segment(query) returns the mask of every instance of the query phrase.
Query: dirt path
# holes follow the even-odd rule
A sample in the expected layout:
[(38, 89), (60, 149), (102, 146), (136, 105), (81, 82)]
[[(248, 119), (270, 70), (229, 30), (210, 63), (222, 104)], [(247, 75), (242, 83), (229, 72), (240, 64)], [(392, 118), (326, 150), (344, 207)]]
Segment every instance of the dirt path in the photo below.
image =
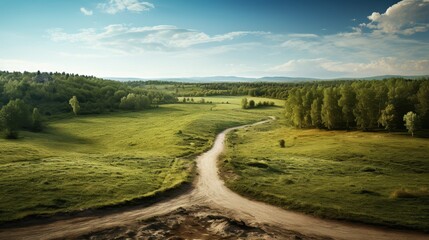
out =
[[(429, 239), (427, 234), (381, 228), (360, 224), (354, 224), (321, 219), (282, 209), (263, 203), (249, 200), (233, 192), (224, 186), (223, 181), (218, 177), (217, 160), (224, 148), (224, 141), (227, 133), (242, 126), (228, 129), (218, 135), (212, 148), (197, 158), (198, 175), (194, 189), (178, 197), (162, 201), (148, 207), (136, 207), (117, 213), (110, 213), (75, 217), (43, 224), (20, 227), (0, 229), (0, 239), (43, 239), (76, 238), (92, 232), (97, 232), (118, 227), (135, 224), (138, 220), (171, 213), (180, 207), (186, 208), (209, 207), (233, 219), (244, 220), (253, 226), (262, 225), (267, 225), (286, 231), (292, 230), (308, 236), (322, 236), (337, 239), (378, 239), (382, 240), (401, 239)], [(272, 120), (266, 120), (252, 125), (267, 123)]]

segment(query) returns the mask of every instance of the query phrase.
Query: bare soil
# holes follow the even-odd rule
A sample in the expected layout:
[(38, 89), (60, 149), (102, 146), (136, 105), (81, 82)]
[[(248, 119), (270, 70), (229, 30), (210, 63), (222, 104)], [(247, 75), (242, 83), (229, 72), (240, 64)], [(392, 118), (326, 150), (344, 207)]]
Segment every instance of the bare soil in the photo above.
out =
[(173, 240), (196, 239), (224, 240), (235, 239), (267, 239), (291, 239), (316, 240), (325, 238), (306, 236), (292, 231), (280, 230), (274, 227), (267, 225), (250, 225), (242, 220), (229, 218), (225, 216), (220, 212), (207, 207), (197, 206), (193, 206), (188, 208), (180, 208), (168, 214), (154, 217), (140, 221), (137, 223), (125, 226), (106, 229), (104, 230), (66, 239), (84, 239), (91, 240), (114, 239), (140, 239), (144, 240), (167, 239)]

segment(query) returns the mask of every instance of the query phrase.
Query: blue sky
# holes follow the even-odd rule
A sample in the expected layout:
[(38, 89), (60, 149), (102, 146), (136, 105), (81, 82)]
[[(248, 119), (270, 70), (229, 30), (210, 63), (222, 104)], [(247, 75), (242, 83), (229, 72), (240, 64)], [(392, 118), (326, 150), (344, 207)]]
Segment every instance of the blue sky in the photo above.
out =
[(316, 77), (320, 78), (359, 77), (390, 74), (411, 75), (429, 74), (429, 0), (378, 1), (368, 0), (331, 1), (307, 0), (296, 1), (242, 0), (81, 0), (31, 0), (0, 0), (0, 70), (17, 71), (60, 71), (106, 77), (136, 77), (149, 78), (230, 75), (256, 77), (269, 76)]

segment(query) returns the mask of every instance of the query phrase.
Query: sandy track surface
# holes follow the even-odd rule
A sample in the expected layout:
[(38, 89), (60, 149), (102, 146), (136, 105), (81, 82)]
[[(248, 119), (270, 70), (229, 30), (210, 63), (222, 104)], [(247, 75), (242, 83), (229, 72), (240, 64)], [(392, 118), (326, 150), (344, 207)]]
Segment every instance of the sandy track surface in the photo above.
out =
[[(135, 226), (147, 220), (159, 216), (177, 215), (177, 208), (190, 209), (193, 213), (196, 209), (205, 208), (210, 209), (233, 221), (239, 221), (259, 229), (269, 229), (277, 234), (274, 238), (287, 239), (291, 237), (290, 232), (297, 232), (306, 238), (362, 239), (378, 239), (382, 240), (401, 239), (429, 239), (429, 234), (407, 231), (403, 231), (360, 224), (355, 224), (322, 219), (286, 210), (263, 203), (247, 199), (233, 192), (224, 186), (223, 182), (218, 175), (217, 160), (224, 148), (224, 141), (227, 133), (235, 129), (266, 123), (272, 120), (266, 120), (255, 124), (227, 129), (218, 135), (211, 149), (197, 158), (198, 175), (193, 189), (175, 198), (167, 199), (147, 207), (137, 207), (125, 209), (120, 212), (109, 212), (102, 214), (79, 216), (33, 225), (3, 228), (0, 229), (0, 239), (47, 239), (78, 238), (87, 237), (94, 233), (94, 237), (101, 236), (106, 232), (119, 233), (111, 229), (123, 229), (127, 226)], [(128, 237), (141, 239), (136, 235)], [(184, 235), (185, 239), (192, 236)], [(270, 239), (268, 232), (266, 239)], [(186, 220), (182, 224), (187, 225)]]

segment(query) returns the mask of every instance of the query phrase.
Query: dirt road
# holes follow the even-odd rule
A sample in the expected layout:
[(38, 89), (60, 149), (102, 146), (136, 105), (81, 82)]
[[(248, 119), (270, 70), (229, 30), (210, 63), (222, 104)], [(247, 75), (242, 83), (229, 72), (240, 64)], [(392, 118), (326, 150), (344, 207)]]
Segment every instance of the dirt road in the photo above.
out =
[[(223, 181), (218, 177), (217, 160), (224, 148), (225, 135), (230, 131), (238, 128), (230, 128), (218, 135), (212, 148), (197, 158), (198, 175), (194, 188), (190, 191), (172, 199), (168, 199), (147, 207), (135, 207), (119, 212), (110, 212), (103, 214), (71, 217), (71, 218), (35, 225), (0, 229), (0, 239), (44, 239), (75, 238), (90, 233), (112, 228), (135, 224), (138, 220), (150, 218), (156, 216), (169, 214), (179, 208), (209, 207), (233, 219), (240, 219), (252, 225), (268, 225), (278, 229), (287, 231), (291, 230), (307, 236), (320, 236), (338, 239), (378, 239), (382, 240), (401, 239), (429, 239), (429, 235), (407, 231), (402, 231), (376, 227), (360, 224), (354, 224), (316, 218), (311, 216), (289, 211), (263, 203), (247, 199), (233, 192), (224, 186)], [(263, 124), (272, 120), (266, 120), (255, 124)], [(247, 126), (237, 127), (242, 128)]]

